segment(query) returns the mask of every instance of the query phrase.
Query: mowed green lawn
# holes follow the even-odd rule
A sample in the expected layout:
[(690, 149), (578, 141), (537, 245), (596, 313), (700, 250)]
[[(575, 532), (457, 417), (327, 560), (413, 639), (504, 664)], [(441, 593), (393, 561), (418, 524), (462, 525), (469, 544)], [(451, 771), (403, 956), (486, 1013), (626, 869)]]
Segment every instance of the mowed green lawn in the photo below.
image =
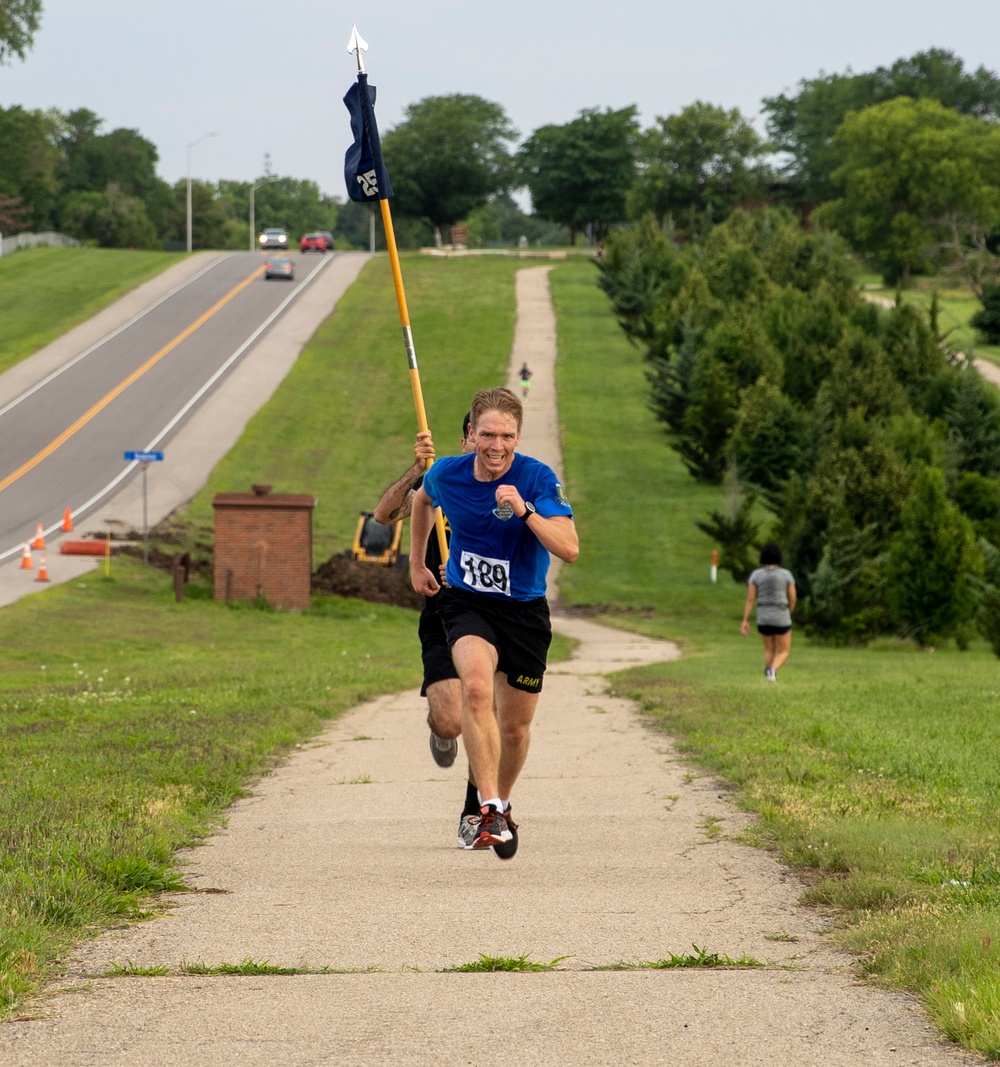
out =
[(182, 257), (178, 254), (90, 248), (43, 248), (20, 250), (0, 259), (0, 373), (88, 318), (144, 281), (165, 269)]
[[(616, 689), (635, 696), (696, 767), (728, 779), (736, 802), (759, 815), (751, 838), (807, 873), (806, 899), (838, 910), (840, 939), (874, 980), (921, 995), (937, 1025), (958, 1041), (1000, 1059), (1000, 873), (995, 762), (1000, 666), (983, 645), (918, 653), (910, 645), (888, 641), (868, 650), (828, 650), (797, 637), (778, 685), (764, 686), (758, 639), (738, 636), (744, 591), (725, 575), (709, 583), (710, 544), (693, 523), (719, 504), (720, 490), (691, 482), (647, 409), (641, 355), (624, 341), (595, 285), (593, 264), (571, 260), (553, 267), (552, 284), (559, 320), (558, 386), (567, 483), (584, 544), (581, 560), (563, 571), (563, 597), (572, 604), (607, 605), (607, 621), (680, 641), (683, 660), (616, 676)], [(91, 923), (99, 926), (148, 907), (148, 891), (171, 881), (171, 849), (197, 835), (269, 760), (366, 692), (414, 684), (418, 671), (412, 613), (339, 601), (308, 616), (225, 608), (199, 595), (174, 606), (166, 578), (120, 563), (109, 584), (98, 579), (41, 594), (0, 612), (4, 643), (17, 651), (0, 662), (0, 796), (30, 767), (30, 781), (0, 814), (0, 931), (0, 996), (13, 1005), (43, 976), (55, 951)], [(372, 262), (188, 514), (193, 523), (209, 525), (211, 494), (261, 481), (316, 493), (317, 561), (348, 545), (357, 515), (409, 463), (414, 421), (395, 306), (385, 258)], [(403, 258), (429, 417), (442, 453), (453, 450), (471, 391), (501, 380), (513, 330), (513, 261)], [(369, 689), (351, 670), (364, 655), (377, 660)], [(77, 793), (87, 798), (83, 833)], [(112, 757), (103, 755), (102, 738), (113, 738)]]
[(738, 635), (745, 591), (724, 574), (716, 587), (709, 582), (710, 544), (692, 523), (719, 505), (721, 490), (699, 487), (688, 477), (646, 408), (642, 358), (621, 336), (586, 270), (567, 264), (552, 276), (561, 343), (558, 382), (568, 482), (584, 533), (581, 562), (563, 571), (566, 596), (575, 603), (606, 603), (617, 610), (604, 621), (679, 640), (686, 656), (679, 661), (616, 675), (615, 688), (635, 698), (695, 766), (717, 773), (735, 787), (735, 802), (760, 816), (749, 837), (806, 874), (805, 900), (838, 911), (837, 941), (860, 956), (863, 972), (880, 983), (921, 995), (938, 1027), (960, 1043), (1000, 1059), (1000, 774), (1000, 663), (981, 641), (964, 653), (950, 647), (919, 653), (913, 644), (887, 640), (867, 649), (831, 649), (794, 637), (791, 657), (776, 686), (764, 684), (760, 640)]

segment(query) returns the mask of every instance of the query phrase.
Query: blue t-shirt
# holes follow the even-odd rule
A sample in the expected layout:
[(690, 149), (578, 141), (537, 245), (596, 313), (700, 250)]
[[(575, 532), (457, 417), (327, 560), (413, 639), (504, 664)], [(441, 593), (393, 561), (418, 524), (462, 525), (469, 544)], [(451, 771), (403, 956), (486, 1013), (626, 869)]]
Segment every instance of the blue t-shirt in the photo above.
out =
[(506, 474), (492, 481), (477, 481), (474, 475), (475, 454), (444, 458), (436, 461), (424, 475), (423, 488), (436, 506), (440, 506), (447, 516), (452, 533), (446, 576), (448, 584), (458, 589), (521, 601), (545, 596), (549, 553), (525, 522), (513, 515), (503, 520), (497, 513), (496, 490), (500, 485), (514, 485), (524, 500), (533, 504), (542, 517), (563, 516), (572, 517), (572, 510), (554, 473), (546, 464), (515, 452), (512, 465)]

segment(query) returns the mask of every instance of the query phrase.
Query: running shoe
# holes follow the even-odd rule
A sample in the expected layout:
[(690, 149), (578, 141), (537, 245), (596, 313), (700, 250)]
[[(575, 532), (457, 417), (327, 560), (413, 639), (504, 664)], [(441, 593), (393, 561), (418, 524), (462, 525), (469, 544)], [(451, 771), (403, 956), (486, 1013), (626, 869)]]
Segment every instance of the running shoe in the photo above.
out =
[(462, 849), (471, 850), (474, 848), (474, 842), (478, 836), (481, 817), (478, 813), (476, 814), (466, 814), (461, 817), (458, 832), (458, 848)]
[(518, 849), (518, 841), (517, 824), (513, 821), (511, 808), (509, 808), (503, 813), (502, 817), (506, 823), (511, 834), (511, 839), (507, 842), (502, 844), (494, 845), (493, 850), (496, 856), (501, 859), (506, 860), (512, 859)]
[(765, 681), (770, 682), (776, 682), (776, 670), (772, 667), (765, 667)]
[(430, 748), (435, 761), (441, 768), (447, 768), (453, 765), (458, 753), (458, 740), (441, 738), (431, 730), (430, 735)]
[(505, 818), (496, 809), (492, 804), (481, 809), (480, 820), (477, 837), (473, 843), (473, 849), (484, 849), (509, 843), (513, 836)]

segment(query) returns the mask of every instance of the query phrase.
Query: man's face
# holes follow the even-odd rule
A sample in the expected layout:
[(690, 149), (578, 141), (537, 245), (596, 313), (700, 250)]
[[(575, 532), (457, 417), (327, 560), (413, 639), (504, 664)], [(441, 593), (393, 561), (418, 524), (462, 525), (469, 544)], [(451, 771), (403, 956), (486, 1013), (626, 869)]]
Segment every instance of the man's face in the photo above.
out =
[(460, 441), (460, 450), (462, 454), (470, 453), (475, 451), (475, 435), (470, 424), (466, 429), (466, 435)]
[(467, 449), (476, 453), (476, 462), (479, 473), (490, 481), (500, 477), (508, 471), (512, 464), (515, 451), (520, 438), (515, 417), (496, 410), (492, 410), (482, 413), (472, 431), (472, 438)]

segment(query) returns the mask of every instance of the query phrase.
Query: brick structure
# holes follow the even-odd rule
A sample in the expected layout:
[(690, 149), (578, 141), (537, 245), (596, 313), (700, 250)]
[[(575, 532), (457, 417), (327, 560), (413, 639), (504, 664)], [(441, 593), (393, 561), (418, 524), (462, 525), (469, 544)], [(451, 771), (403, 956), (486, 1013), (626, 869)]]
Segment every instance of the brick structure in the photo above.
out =
[(316, 502), (314, 496), (299, 494), (272, 494), (270, 485), (254, 485), (252, 493), (220, 493), (213, 498), (214, 520), (214, 596), (216, 600), (251, 600), (261, 595), (272, 605), (293, 610), (304, 610), (310, 607), (312, 557), (312, 512)]

